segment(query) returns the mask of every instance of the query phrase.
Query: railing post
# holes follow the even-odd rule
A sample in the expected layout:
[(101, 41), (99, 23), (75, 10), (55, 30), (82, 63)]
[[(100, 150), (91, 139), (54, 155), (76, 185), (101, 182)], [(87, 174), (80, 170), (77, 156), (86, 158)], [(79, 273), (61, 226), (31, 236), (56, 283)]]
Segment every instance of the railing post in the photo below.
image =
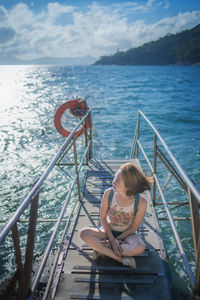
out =
[[(156, 174), (157, 170), (157, 136), (155, 132), (154, 134), (154, 174)], [(156, 183), (154, 180), (153, 185), (153, 204), (155, 207), (156, 203)]]
[(91, 113), (89, 117), (90, 117), (90, 127), (89, 138), (90, 142), (89, 153), (89, 159), (92, 159), (93, 154), (92, 151), (92, 130), (93, 130), (92, 126)]
[(199, 235), (197, 249), (198, 250), (198, 254), (196, 258), (196, 269), (195, 280), (195, 284), (194, 293), (199, 296), (200, 296), (200, 237)]
[(193, 196), (189, 188), (188, 189), (188, 193), (190, 210), (191, 220), (192, 229), (193, 239), (195, 254), (196, 266), (195, 279), (194, 294), (200, 296), (200, 223), (199, 208), (196, 200)]
[(190, 189), (188, 188), (189, 205), (190, 209), (191, 221), (193, 237), (194, 248), (195, 252), (195, 257), (197, 261), (198, 254), (199, 256), (198, 249), (198, 243), (200, 231), (200, 227), (199, 210), (198, 205), (196, 201), (192, 195)]
[(12, 231), (12, 233), (14, 245), (15, 251), (15, 256), (17, 268), (20, 273), (24, 271), (23, 270), (22, 258), (20, 246), (19, 239), (19, 235), (18, 230), (17, 223), (13, 226)]
[[(86, 117), (84, 124), (84, 128), (85, 142), (85, 150), (87, 148), (88, 144), (88, 138), (87, 123), (87, 119)], [(86, 110), (86, 102), (84, 99), (84, 115), (85, 115), (87, 111)], [(86, 156), (86, 163), (88, 166), (88, 153)]]
[[(88, 138), (87, 134), (88, 134), (86, 129), (85, 134), (85, 150), (87, 148), (88, 144)], [(88, 154), (87, 152), (86, 159), (86, 163), (88, 166), (89, 157), (88, 159)]]
[(14, 279), (13, 277), (13, 287), (14, 285), (14, 281), (18, 280), (19, 282), (19, 292), (18, 290), (19, 299), (25, 300), (27, 299), (30, 287), (31, 277), (32, 272), (33, 256), (34, 244), (36, 227), (37, 219), (37, 211), (38, 207), (39, 193), (37, 193), (34, 197), (31, 204), (30, 212), (29, 225), (27, 238), (27, 242), (24, 267), (22, 261), (22, 259), (18, 230), (17, 223), (13, 226), (12, 231), (15, 253), (17, 269), (17, 273), (16, 274)]
[(27, 239), (27, 243), (25, 256), (24, 271), (24, 288), (27, 296), (30, 288), (31, 281), (31, 277), (33, 261), (34, 246), (35, 242), (35, 237), (37, 220), (37, 216), (39, 197), (39, 192), (37, 192), (34, 196), (31, 203), (30, 213), (29, 222), (28, 234)]
[(136, 127), (134, 136), (133, 143), (130, 155), (130, 158), (134, 158), (136, 152), (136, 156), (138, 159), (138, 145), (137, 140), (139, 139), (139, 135), (140, 119), (140, 111), (138, 114), (138, 118)]
[(25, 296), (25, 291), (23, 286), (24, 280), (24, 270), (22, 261), (21, 248), (20, 250), (19, 234), (17, 224), (16, 222), (12, 229), (13, 243), (14, 241), (15, 255), (17, 268), (18, 274), (18, 278), (17, 278), (19, 282), (19, 298), (23, 300), (25, 300), (26, 294)]
[(140, 114), (138, 114), (138, 120), (137, 127), (136, 142), (136, 158), (138, 158), (138, 145), (137, 141), (139, 140), (139, 136), (140, 122)]
[(75, 168), (75, 172), (77, 175), (77, 183), (78, 193), (79, 201), (81, 200), (80, 185), (79, 179), (78, 166), (77, 154), (76, 143), (76, 139), (74, 135), (73, 136), (73, 142), (74, 154)]

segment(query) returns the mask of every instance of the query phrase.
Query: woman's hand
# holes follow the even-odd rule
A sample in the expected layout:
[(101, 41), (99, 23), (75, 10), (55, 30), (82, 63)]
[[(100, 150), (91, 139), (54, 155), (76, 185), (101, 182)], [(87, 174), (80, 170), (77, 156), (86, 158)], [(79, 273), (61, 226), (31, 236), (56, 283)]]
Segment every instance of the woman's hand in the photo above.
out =
[(117, 256), (121, 257), (122, 255), (122, 249), (120, 245), (120, 242), (116, 239), (114, 239), (114, 241), (113, 239), (111, 243), (113, 251)]
[(109, 240), (107, 239), (102, 240), (101, 242), (105, 247), (110, 248), (111, 248), (111, 244)]

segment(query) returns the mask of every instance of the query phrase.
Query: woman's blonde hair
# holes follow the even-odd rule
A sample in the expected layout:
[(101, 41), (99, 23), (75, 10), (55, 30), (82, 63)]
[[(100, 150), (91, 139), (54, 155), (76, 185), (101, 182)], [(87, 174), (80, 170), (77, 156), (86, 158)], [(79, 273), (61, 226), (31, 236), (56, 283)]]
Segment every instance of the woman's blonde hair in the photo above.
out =
[(122, 176), (125, 186), (127, 189), (126, 193), (128, 197), (129, 196), (133, 196), (139, 193), (141, 193), (145, 191), (146, 190), (150, 190), (151, 184), (153, 181), (153, 177), (149, 177), (145, 176), (142, 172), (135, 164), (131, 163), (125, 163), (120, 167), (121, 173), (122, 171)]

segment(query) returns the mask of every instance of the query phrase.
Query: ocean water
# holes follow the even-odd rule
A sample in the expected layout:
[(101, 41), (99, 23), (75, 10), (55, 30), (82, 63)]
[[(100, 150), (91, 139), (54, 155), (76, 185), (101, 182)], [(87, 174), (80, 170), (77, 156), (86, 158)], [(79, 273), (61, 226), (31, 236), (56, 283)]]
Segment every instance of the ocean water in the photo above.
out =
[[(73, 66), (0, 66), (0, 176), (1, 180), (0, 195), (1, 229), (5, 225), (15, 210), (28, 193), (33, 183), (44, 171), (48, 164), (64, 141), (64, 137), (58, 134), (54, 126), (53, 120), (56, 109), (64, 102), (79, 97), (86, 99), (88, 107), (95, 108), (93, 115), (93, 157), (100, 159), (129, 158), (139, 109), (143, 111), (157, 129), (184, 170), (200, 190), (200, 83), (200, 67), (168, 66)], [(59, 172), (55, 171), (56, 180), (50, 177), (51, 188), (45, 185), (41, 196), (39, 214), (39, 218), (56, 218), (62, 202), (66, 195), (66, 190), (69, 184)], [(182, 267), (182, 263), (167, 221), (161, 223), (166, 249), (170, 257), (170, 267), (173, 272), (173, 280), (180, 291), (190, 293), (187, 277)], [(5, 245), (1, 246), (0, 267), (0, 281), (9, 276), (13, 269), (12, 241), (10, 235), (6, 240)], [(188, 222), (180, 221), (177, 225), (187, 251), (192, 267), (194, 268), (194, 259), (192, 249), (191, 227)], [(42, 254), (53, 225), (48, 224), (38, 224), (37, 230), (40, 234), (36, 239), (36, 255)], [(167, 192), (167, 200), (187, 200), (180, 189), (172, 181)], [(143, 129), (144, 135), (143, 140), (150, 152), (152, 136), (144, 125)], [(173, 211), (174, 216), (189, 216), (188, 206)], [(63, 119), (63, 124), (69, 129), (73, 127), (74, 123), (67, 115)], [(21, 223), (19, 226), (22, 245), (25, 244), (26, 231)]]

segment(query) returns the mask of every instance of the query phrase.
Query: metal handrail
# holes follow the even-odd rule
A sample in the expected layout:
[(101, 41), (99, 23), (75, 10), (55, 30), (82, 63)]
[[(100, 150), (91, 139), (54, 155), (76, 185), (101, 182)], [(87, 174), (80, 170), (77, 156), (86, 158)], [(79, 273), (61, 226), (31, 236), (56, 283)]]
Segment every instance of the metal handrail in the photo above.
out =
[[(169, 208), (162, 189), (159, 182), (156, 172), (156, 160), (157, 152), (159, 148), (157, 145), (157, 137), (159, 140), (177, 169), (176, 174), (178, 176), (178, 172), (182, 177), (177, 178), (183, 182), (188, 190), (188, 196), (191, 192), (196, 200), (197, 210), (200, 205), (200, 195), (196, 188), (192, 182), (181, 167), (176, 159), (173, 155), (155, 127), (144, 114), (140, 109), (138, 112), (138, 119), (136, 128), (134, 136), (133, 145), (131, 151), (130, 157), (133, 158), (135, 154), (138, 158), (138, 146), (141, 151), (152, 173), (155, 177), (155, 183), (158, 188), (162, 200), (175, 238), (177, 244), (187, 273), (192, 287), (195, 293), (199, 293), (199, 285), (197, 281), (199, 282), (198, 276), (199, 264), (200, 263), (199, 259), (199, 236), (197, 236), (195, 240), (195, 234), (199, 233), (199, 229), (195, 233), (195, 228), (193, 231), (194, 244), (198, 247), (195, 250), (196, 254), (197, 268), (196, 273), (194, 278), (194, 276), (190, 265), (184, 249), (177, 230)], [(154, 167), (153, 167), (146, 154), (139, 140), (140, 120), (140, 114), (144, 119), (150, 126), (154, 133)], [(195, 212), (191, 212), (191, 219), (194, 218), (193, 213)], [(153, 192), (155, 195), (155, 185), (153, 188)], [(175, 170), (173, 167), (173, 173)], [(180, 183), (178, 179), (179, 185)]]
[[(160, 196), (163, 202), (167, 215), (169, 219), (170, 224), (177, 244), (186, 269), (188, 275), (192, 286), (194, 289), (195, 280), (194, 276), (185, 252), (183, 247), (179, 236), (173, 219), (170, 212), (168, 205), (159, 182), (157, 177), (155, 173), (154, 177), (158, 188), (160, 193)], [(137, 142), (138, 144), (148, 165), (152, 172), (154, 171), (152, 166), (140, 142), (138, 140)]]
[(93, 109), (92, 109), (88, 111), (88, 112), (81, 120), (78, 124), (71, 132), (67, 139), (62, 145), (59, 150), (53, 158), (44, 172), (40, 178), (31, 190), (27, 196), (24, 200), (20, 205), (0, 234), (0, 243), (1, 245), (4, 241), (6, 237), (12, 228), (19, 219), (24, 211), (31, 201), (34, 196), (38, 191), (48, 176), (51, 171), (66, 148), (69, 144), (73, 137), (75, 132), (83, 123), (90, 114)]
[[(53, 245), (55, 238), (60, 226), (62, 219), (63, 219), (66, 208), (71, 196), (72, 192), (77, 180), (78, 174), (76, 174), (73, 180), (67, 196), (59, 216), (54, 229), (52, 233), (51, 237), (46, 248), (44, 252), (43, 257), (38, 270), (35, 276), (35, 277), (31, 290), (31, 294), (28, 299), (32, 299), (32, 297), (37, 287), (38, 283), (40, 279), (45, 266), (49, 255)], [(81, 168), (86, 157), (88, 151), (90, 147), (90, 141), (84, 153), (81, 161), (79, 167), (78, 173), (80, 172)]]
[(167, 145), (162, 138), (157, 130), (154, 126), (148, 119), (140, 109), (139, 111), (138, 111), (150, 126), (159, 139), (169, 156), (178, 170), (182, 176), (186, 184), (190, 189), (197, 200), (199, 205), (200, 205), (200, 195), (197, 190), (196, 188), (190, 179), (186, 174), (182, 168), (179, 164), (175, 157), (174, 157), (172, 153), (169, 149)]

